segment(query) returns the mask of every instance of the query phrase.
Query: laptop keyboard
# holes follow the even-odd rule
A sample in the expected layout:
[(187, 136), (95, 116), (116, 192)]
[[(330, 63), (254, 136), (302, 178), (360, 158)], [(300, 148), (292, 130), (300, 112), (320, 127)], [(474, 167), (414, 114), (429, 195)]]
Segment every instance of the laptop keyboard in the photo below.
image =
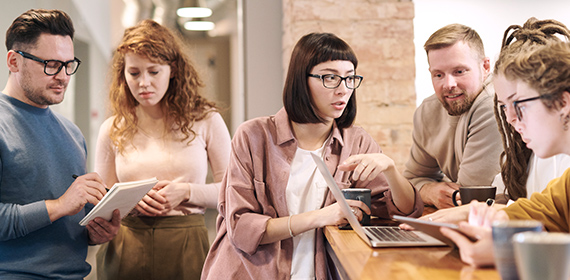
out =
[(366, 227), (365, 229), (381, 241), (390, 242), (427, 242), (413, 232), (405, 230), (403, 230), (398, 227)]

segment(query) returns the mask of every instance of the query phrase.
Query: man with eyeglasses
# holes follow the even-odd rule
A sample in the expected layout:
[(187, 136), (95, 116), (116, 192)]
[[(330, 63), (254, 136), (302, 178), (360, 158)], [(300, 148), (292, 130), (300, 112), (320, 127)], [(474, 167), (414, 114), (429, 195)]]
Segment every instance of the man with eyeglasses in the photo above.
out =
[[(431, 35), (424, 45), (427, 55), (435, 94), (425, 99), (414, 114), (413, 144), (404, 174), (418, 190), (425, 204), (434, 206), (439, 209), (453, 207), (451, 195), (461, 186), (491, 185), (494, 178), (500, 171), (499, 160), (503, 148), (493, 111), (493, 86), (489, 84), (490, 60), (485, 56), (482, 40), (474, 30), (466, 26), (458, 24), (451, 24), (440, 29)], [(464, 205), (470, 201), (462, 201)]]
[(119, 214), (116, 210), (111, 222), (98, 218), (85, 227), (80, 226), (79, 222), (85, 215), (106, 193), (103, 181), (95, 172), (86, 174), (86, 143), (78, 127), (50, 109), (50, 105), (62, 102), (71, 76), (77, 71), (81, 60), (74, 57), (73, 39), (74, 29), (69, 15), (57, 10), (29, 10), (16, 18), (6, 33), (7, 65), (10, 72), (6, 86), (0, 95), (0, 279), (83, 279), (91, 270), (86, 260), (88, 244), (99, 244), (111, 240), (117, 233), (120, 223)]

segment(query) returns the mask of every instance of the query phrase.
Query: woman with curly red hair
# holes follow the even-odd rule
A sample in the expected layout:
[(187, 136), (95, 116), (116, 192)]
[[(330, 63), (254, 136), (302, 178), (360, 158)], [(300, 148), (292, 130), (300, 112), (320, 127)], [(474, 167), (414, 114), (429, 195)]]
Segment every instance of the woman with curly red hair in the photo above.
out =
[[(209, 243), (203, 215), (206, 208), (216, 208), (219, 187), (229, 160), (230, 136), (223, 120), (214, 103), (201, 96), (198, 90), (202, 85), (196, 70), (184, 51), (182, 42), (171, 30), (151, 20), (146, 20), (126, 30), (113, 58), (110, 103), (113, 115), (103, 123), (99, 132), (95, 162), (95, 169), (109, 187), (116, 183), (156, 177), (160, 180), (123, 221), (118, 236), (100, 249), (97, 255), (98, 279), (198, 279), (209, 247)], [(206, 184), (209, 163), (215, 183)]]

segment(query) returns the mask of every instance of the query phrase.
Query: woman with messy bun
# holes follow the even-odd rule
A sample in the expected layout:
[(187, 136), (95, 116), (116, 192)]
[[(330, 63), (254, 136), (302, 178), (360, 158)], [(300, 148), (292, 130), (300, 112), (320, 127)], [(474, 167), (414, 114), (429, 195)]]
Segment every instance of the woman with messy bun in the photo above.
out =
[[(558, 177), (570, 166), (570, 156), (562, 154), (546, 159), (541, 159), (535, 156), (512, 126), (508, 122), (505, 112), (506, 107), (495, 99), (495, 114), (503, 142), (504, 151), (501, 157), (501, 172), (497, 177), (492, 185), (497, 185), (499, 190), (504, 189), (505, 196), (512, 201), (522, 197), (529, 197), (532, 192), (539, 192), (543, 190), (551, 179)], [(523, 26), (517, 25), (512, 25), (507, 28), (504, 34), (500, 55), (495, 64), (494, 77), (495, 90), (503, 84), (504, 80), (502, 69), (506, 63), (522, 52), (532, 50), (540, 46), (562, 41), (568, 41), (570, 37), (570, 32), (565, 25), (558, 21), (550, 19), (546, 20), (539, 20), (533, 17), (525, 22)]]

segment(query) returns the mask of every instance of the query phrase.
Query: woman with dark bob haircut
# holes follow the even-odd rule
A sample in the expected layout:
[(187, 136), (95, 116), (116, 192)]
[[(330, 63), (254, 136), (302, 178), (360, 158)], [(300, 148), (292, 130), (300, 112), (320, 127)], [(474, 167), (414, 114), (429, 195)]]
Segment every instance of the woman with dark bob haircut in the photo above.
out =
[[(324, 119), (316, 114), (313, 107), (309, 87), (307, 81), (307, 75), (313, 67), (320, 63), (332, 60), (343, 60), (350, 61), (356, 70), (358, 64), (358, 60), (349, 45), (334, 35), (329, 33), (324, 33), (319, 36), (307, 36), (300, 40), (298, 44), (297, 55), (293, 55), (291, 59), (286, 81), (283, 92), (283, 97), (284, 107), (291, 121), (302, 124), (307, 123), (325, 123)], [(338, 128), (343, 129), (352, 125), (356, 115), (356, 105), (355, 88), (350, 97), (342, 115), (336, 121)]]
[(372, 200), (370, 209), (360, 201), (348, 200), (357, 218), (362, 219), (364, 213), (388, 218), (393, 214), (419, 216), (423, 209), (422, 201), (410, 183), (395, 169), (393, 160), (382, 154), (379, 146), (363, 129), (352, 125), (356, 114), (355, 89), (359, 87), (362, 77), (356, 74), (357, 59), (352, 49), (341, 39), (330, 33), (312, 33), (300, 38), (293, 51), (283, 94), (284, 106), (276, 115), (249, 120), (239, 127), (233, 138), (229, 165), (222, 183), (218, 205), (217, 236), (208, 254), (201, 279), (323, 279), (328, 277), (323, 229), (327, 225), (347, 224), (346, 217), (330, 193), (310, 154), (321, 156), (341, 188), (371, 188)]

